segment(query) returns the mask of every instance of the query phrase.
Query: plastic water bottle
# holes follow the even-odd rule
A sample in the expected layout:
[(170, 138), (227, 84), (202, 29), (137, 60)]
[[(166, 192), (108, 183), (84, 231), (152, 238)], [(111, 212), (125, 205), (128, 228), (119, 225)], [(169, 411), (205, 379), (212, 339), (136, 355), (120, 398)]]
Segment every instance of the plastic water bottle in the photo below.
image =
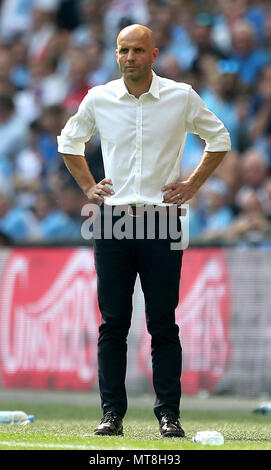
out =
[(34, 415), (27, 415), (25, 412), (21, 411), (0, 411), (0, 424), (16, 424), (25, 425), (31, 422), (33, 422), (34, 418)]
[(220, 432), (212, 430), (209, 430), (205, 431), (200, 431), (196, 433), (192, 440), (193, 442), (200, 443), (206, 445), (220, 445), (224, 444), (224, 437)]
[(259, 414), (271, 416), (271, 402), (261, 402), (255, 410), (253, 410), (254, 412)]

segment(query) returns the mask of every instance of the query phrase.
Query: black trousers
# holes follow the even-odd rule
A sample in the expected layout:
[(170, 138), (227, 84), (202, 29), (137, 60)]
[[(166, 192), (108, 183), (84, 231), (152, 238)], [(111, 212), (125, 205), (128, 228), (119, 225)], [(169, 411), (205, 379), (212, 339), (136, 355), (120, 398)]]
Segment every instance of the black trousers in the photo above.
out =
[[(175, 321), (175, 312), (179, 299), (179, 287), (182, 257), (182, 249), (172, 250), (171, 245), (172, 240), (167, 229), (167, 235), (165, 239), (161, 239), (158, 232), (158, 218), (155, 217), (155, 239), (148, 239), (146, 228), (147, 216), (139, 218), (126, 215), (129, 224), (143, 223), (145, 227), (143, 239), (137, 239), (134, 234), (132, 239), (118, 239), (114, 236), (105, 239), (103, 228), (104, 213), (102, 216), (101, 240), (94, 236), (95, 265), (97, 273), (97, 281), (98, 301), (101, 314), (101, 324), (99, 328), (98, 351), (98, 377), (103, 413), (113, 411), (121, 417), (125, 415), (127, 408), (127, 398), (125, 384), (127, 357), (127, 338), (131, 322), (132, 308), (132, 297), (137, 274), (139, 274), (145, 301), (146, 321), (148, 331), (151, 336), (151, 347), (153, 378), (153, 384), (156, 395), (154, 412), (158, 419), (161, 413), (167, 411), (179, 418), (181, 391), (180, 381), (182, 362), (182, 354), (179, 336), (179, 328)], [(159, 223), (168, 223), (168, 218), (173, 216), (165, 216), (162, 222), (160, 216)], [(180, 219), (176, 218), (177, 228), (181, 231)], [(113, 216), (112, 223), (118, 222), (119, 216)]]

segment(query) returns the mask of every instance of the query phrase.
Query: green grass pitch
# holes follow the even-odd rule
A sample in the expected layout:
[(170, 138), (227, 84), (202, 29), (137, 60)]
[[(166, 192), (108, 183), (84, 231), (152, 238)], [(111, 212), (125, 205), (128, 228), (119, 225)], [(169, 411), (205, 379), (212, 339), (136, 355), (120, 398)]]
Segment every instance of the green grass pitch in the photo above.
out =
[[(157, 421), (151, 409), (135, 408), (129, 408), (124, 421), (124, 437), (109, 437), (93, 436), (93, 430), (101, 418), (101, 412), (99, 406), (82, 406), (67, 404), (41, 404), (19, 403), (13, 404), (6, 401), (0, 404), (0, 410), (12, 409), (23, 410), (30, 414), (35, 414), (35, 422), (25, 426), (0, 424), (0, 450), (155, 450), (231, 450), (271, 450), (271, 417), (258, 415), (251, 412), (199, 411), (183, 410), (181, 421), (186, 433), (186, 438), (182, 439), (160, 437)], [(199, 430), (218, 430), (224, 435), (225, 441), (224, 445), (218, 446), (206, 446), (192, 442), (192, 438)]]

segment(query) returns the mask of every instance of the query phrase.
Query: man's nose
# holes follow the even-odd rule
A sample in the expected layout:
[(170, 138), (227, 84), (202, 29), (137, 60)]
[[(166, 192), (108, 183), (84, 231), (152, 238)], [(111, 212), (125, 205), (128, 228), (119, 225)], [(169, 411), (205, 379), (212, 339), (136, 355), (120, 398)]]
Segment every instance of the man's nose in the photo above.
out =
[(134, 52), (133, 50), (129, 50), (128, 52), (127, 59), (129, 61), (133, 61), (134, 59)]

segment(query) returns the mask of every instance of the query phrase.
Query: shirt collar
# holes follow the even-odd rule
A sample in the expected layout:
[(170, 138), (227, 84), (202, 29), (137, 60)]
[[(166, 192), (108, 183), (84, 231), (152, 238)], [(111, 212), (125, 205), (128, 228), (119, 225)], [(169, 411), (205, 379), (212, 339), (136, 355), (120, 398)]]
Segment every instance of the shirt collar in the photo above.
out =
[[(156, 75), (154, 71), (152, 71), (152, 81), (148, 93), (152, 94), (154, 98), (159, 99), (160, 99), (159, 83), (159, 79), (157, 75)], [(117, 98), (120, 99), (124, 96), (129, 94), (129, 92), (124, 82), (123, 78), (120, 79), (119, 88), (117, 94)]]

